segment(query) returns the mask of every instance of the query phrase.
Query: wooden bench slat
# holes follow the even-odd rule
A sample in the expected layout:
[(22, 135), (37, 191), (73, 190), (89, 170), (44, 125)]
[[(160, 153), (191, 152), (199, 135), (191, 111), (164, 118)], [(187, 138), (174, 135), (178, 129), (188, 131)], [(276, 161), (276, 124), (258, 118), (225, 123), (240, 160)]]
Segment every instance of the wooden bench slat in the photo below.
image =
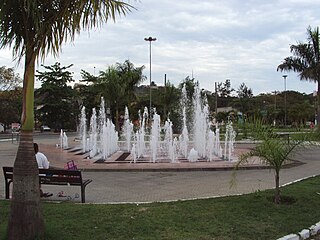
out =
[[(85, 201), (85, 188), (88, 184), (92, 182), (92, 180), (90, 179), (82, 179), (82, 176), (81, 171), (77, 170), (50, 169), (49, 169), (39, 169), (39, 178), (40, 184), (51, 185), (63, 185), (80, 186), (81, 188), (81, 200), (83, 204)], [(10, 185), (13, 181), (13, 167), (3, 167), (3, 171), (5, 179), (5, 191), (6, 199), (9, 199), (9, 195)]]

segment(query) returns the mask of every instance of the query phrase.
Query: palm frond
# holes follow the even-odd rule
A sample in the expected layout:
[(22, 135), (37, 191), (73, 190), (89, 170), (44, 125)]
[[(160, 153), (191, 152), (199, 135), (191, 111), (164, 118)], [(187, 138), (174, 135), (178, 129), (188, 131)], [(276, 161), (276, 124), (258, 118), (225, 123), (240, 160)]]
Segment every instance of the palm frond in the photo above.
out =
[(299, 72), (298, 77), (299, 75), (300, 80), (305, 80), (313, 82), (320, 82), (320, 40), (319, 29), (315, 28), (313, 31), (309, 25), (307, 32), (307, 36), (308, 41), (307, 43), (299, 42), (295, 45), (291, 45), (290, 48), (292, 55), (284, 59), (282, 63), (277, 67), (277, 71), (290, 71)]
[(25, 54), (26, 49), (26, 45), (29, 45), (36, 56), (42, 59), (50, 52), (55, 56), (59, 53), (62, 43), (69, 40), (73, 41), (76, 34), (80, 33), (80, 29), (89, 29), (102, 26), (102, 24), (111, 20), (115, 21), (116, 16), (125, 15), (133, 9), (132, 6), (122, 1), (108, 0), (77, 0), (51, 1), (29, 0), (3, 0), (0, 4), (0, 48), (13, 47), (13, 55), (19, 59)]

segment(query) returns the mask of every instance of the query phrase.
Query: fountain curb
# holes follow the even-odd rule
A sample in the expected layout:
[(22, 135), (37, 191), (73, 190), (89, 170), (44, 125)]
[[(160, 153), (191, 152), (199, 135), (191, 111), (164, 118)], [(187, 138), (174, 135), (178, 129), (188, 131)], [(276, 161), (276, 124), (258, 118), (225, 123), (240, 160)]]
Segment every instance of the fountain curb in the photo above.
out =
[[(137, 164), (133, 164), (129, 167), (120, 167), (116, 166), (112, 168), (86, 168), (78, 167), (78, 169), (84, 172), (179, 172), (202, 171), (231, 171), (235, 170), (235, 166), (213, 167), (181, 167), (173, 166), (169, 168), (159, 166), (154, 168), (151, 167), (145, 168), (137, 166)], [(254, 166), (250, 165), (252, 166), (241, 166), (236, 169), (239, 170), (252, 170), (271, 169), (271, 167), (269, 166)], [(287, 164), (282, 168), (286, 169), (306, 164), (302, 162), (297, 160), (292, 160), (292, 163)]]

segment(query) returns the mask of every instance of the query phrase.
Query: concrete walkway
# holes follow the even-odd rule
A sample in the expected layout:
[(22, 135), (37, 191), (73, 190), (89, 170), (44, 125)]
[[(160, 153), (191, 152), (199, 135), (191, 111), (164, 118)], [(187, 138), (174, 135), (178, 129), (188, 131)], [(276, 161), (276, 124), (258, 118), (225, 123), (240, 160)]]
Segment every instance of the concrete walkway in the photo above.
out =
[[(224, 195), (230, 195), (248, 193), (274, 187), (274, 171), (267, 169), (243, 170), (237, 171), (236, 178), (236, 186), (230, 187), (233, 172), (229, 170), (211, 171), (181, 171), (175, 172), (169, 171), (163, 172), (159, 171), (155, 172), (149, 172), (145, 171), (141, 172), (93, 171), (88, 169), (83, 171), (83, 178), (89, 178), (94, 181), (86, 187), (86, 203), (113, 203), (136, 202), (145, 202), (166, 201), (199, 198), (206, 198)], [(293, 181), (320, 173), (320, 147), (309, 147), (302, 150), (294, 157), (305, 164), (294, 167), (281, 170), (281, 184), (286, 184)], [(55, 195), (47, 200), (67, 201), (69, 195), (76, 202), (80, 202), (80, 198), (75, 198), (80, 191), (79, 187), (43, 186), (44, 191), (52, 192)], [(2, 139), (0, 142), (0, 166), (12, 166), (14, 161), (18, 145), (17, 142)], [(39, 143), (41, 152), (41, 144), (45, 144), (54, 146), (58, 141), (59, 135), (50, 134), (46, 135), (39, 134), (35, 136), (35, 142)], [(0, 198), (4, 199), (4, 178), (1, 170), (0, 183)], [(62, 191), (63, 198), (57, 196)], [(54, 158), (48, 160), (54, 163)]]

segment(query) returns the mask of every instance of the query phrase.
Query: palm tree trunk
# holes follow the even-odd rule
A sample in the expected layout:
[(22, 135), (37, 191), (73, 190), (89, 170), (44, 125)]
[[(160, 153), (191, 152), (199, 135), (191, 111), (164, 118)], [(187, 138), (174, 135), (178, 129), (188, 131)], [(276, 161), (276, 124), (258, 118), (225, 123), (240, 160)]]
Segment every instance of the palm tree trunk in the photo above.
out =
[(280, 186), (279, 175), (279, 171), (276, 171), (275, 178), (275, 185), (276, 183), (275, 190), (275, 194), (274, 201), (276, 204), (280, 204)]
[(38, 167), (35, 158), (33, 143), (34, 111), (34, 83), (35, 57), (29, 53), (27, 48), (26, 54), (25, 69), (23, 85), (23, 107), (21, 123), (22, 123), (22, 127), (19, 146), (14, 164), (12, 196), (8, 226), (8, 239), (12, 240), (21, 239), (33, 239), (44, 234), (44, 222), (40, 206), (40, 193), (38, 171)]

